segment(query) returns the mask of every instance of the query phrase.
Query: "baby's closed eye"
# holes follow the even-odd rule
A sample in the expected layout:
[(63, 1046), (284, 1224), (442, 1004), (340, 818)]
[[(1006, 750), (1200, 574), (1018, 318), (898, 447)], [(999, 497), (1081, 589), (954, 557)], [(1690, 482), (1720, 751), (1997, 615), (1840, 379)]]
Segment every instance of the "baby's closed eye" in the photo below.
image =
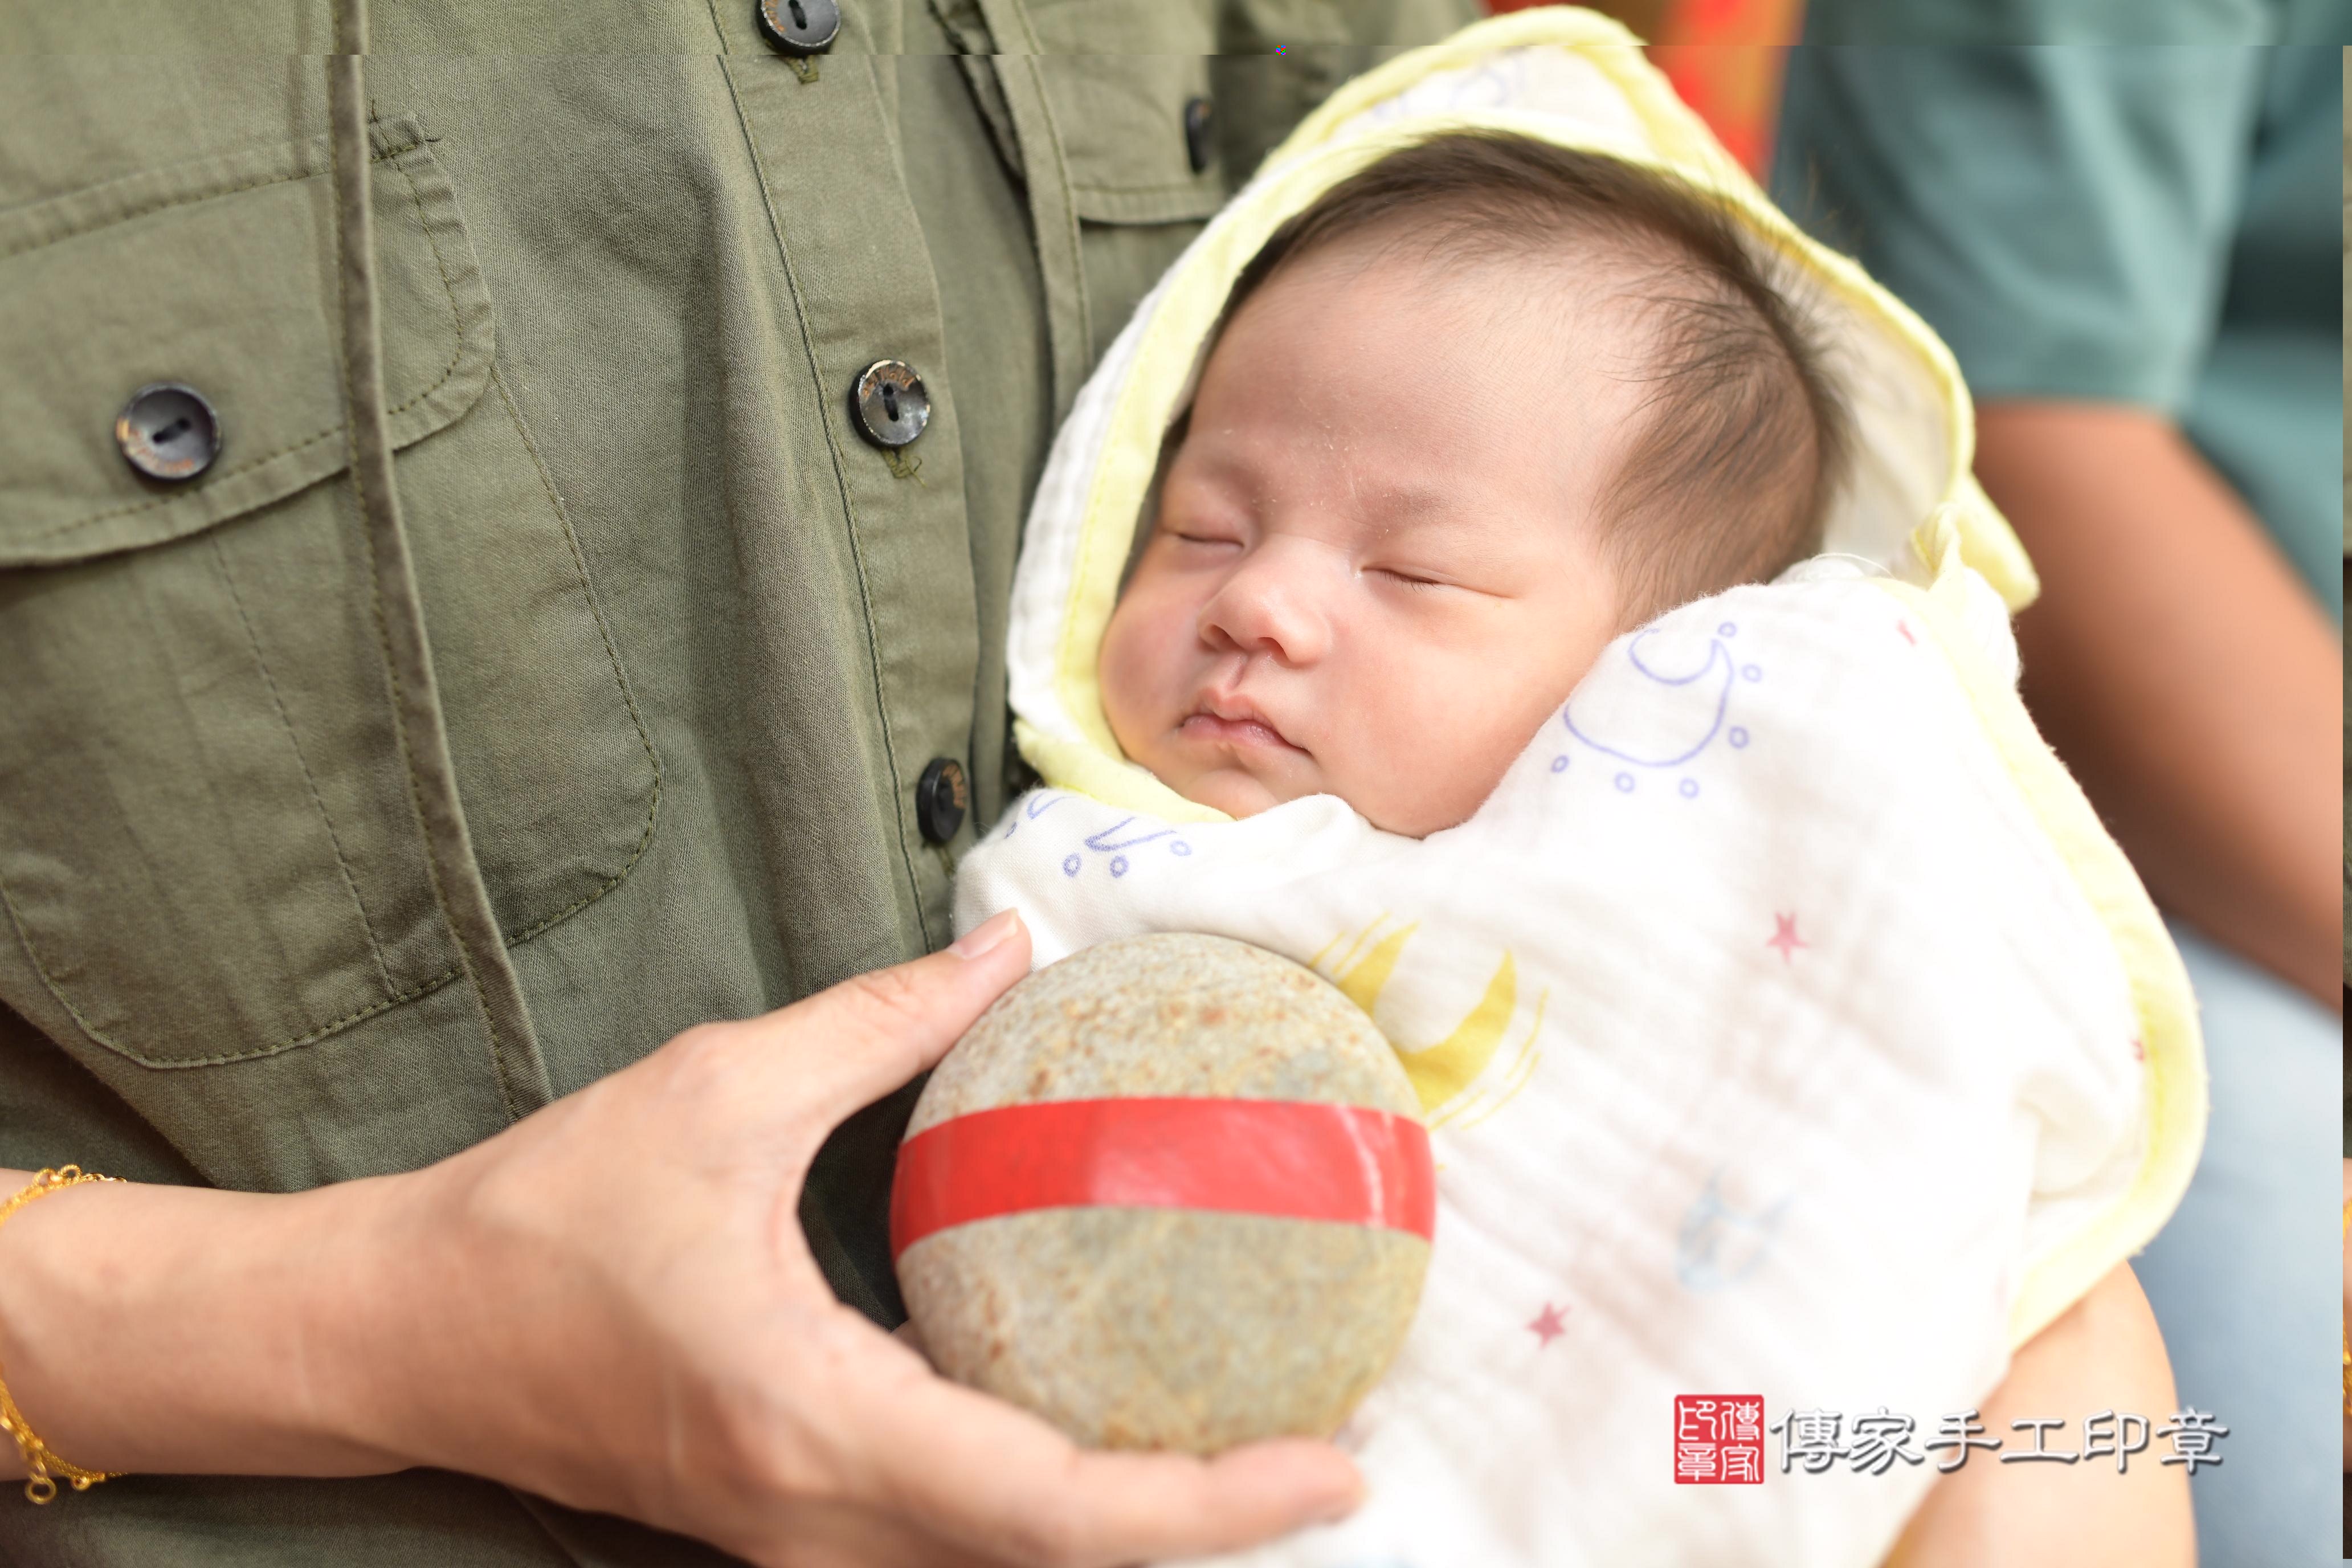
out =
[(1366, 574), (1376, 575), (1410, 588), (1423, 590), (1459, 586), (1448, 580), (1409, 568), (1384, 566), (1371, 566), (1362, 569)]

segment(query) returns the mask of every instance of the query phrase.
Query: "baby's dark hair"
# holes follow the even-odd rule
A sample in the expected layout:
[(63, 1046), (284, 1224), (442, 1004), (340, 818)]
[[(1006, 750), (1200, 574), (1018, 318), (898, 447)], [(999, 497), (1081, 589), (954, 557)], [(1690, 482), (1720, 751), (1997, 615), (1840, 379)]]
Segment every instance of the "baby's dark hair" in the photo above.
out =
[(1286, 266), (1342, 244), (1418, 248), (1435, 266), (1551, 258), (1599, 242), (1633, 268), (1628, 298), (1650, 309), (1654, 336), (1644, 365), (1631, 374), (1650, 388), (1639, 405), (1647, 416), (1601, 496), (1602, 550), (1619, 579), (1627, 626), (1738, 583), (1766, 580), (1820, 548), (1823, 513), (1843, 473), (1850, 441), (1848, 412), (1823, 367), (1825, 353), (1811, 314), (1769, 280), (1756, 245), (1720, 199), (1633, 163), (1508, 133), (1446, 133), (1387, 156), (1343, 181), (1279, 226), (1235, 280), (1218, 326), (1220, 333), (1249, 297)]

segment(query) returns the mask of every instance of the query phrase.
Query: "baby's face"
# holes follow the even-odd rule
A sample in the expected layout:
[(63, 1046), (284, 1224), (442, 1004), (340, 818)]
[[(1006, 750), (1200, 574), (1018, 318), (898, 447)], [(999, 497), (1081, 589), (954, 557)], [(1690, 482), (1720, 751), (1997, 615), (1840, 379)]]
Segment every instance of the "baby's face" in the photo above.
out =
[(1204, 372), (1185, 439), (1166, 471), (1156, 525), (1108, 626), (1098, 667), (1108, 722), (1125, 752), (1185, 796), (1240, 817), (1318, 792), (1338, 795), (1381, 828), (1417, 837), (1465, 821), (1617, 631), (1618, 594), (1595, 543), (1594, 512), (1639, 390), (1599, 368), (1632, 356), (1622, 332), (1543, 275), (1513, 280), (1504, 268), (1441, 283), (1416, 261), (1351, 259), (1345, 254), (1312, 256), (1276, 274), (1229, 323)]

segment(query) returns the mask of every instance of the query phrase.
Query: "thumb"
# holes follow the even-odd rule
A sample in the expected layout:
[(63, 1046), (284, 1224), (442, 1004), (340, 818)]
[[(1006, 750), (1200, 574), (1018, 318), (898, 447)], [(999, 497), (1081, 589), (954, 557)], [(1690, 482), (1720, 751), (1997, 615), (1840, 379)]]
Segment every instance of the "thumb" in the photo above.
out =
[(827, 1129), (934, 1065), (995, 999), (1027, 972), (1032, 943), (1017, 912), (1008, 909), (939, 952), (912, 962), (860, 974), (745, 1026), (755, 1033), (749, 1045), (791, 1084), (793, 1099)]

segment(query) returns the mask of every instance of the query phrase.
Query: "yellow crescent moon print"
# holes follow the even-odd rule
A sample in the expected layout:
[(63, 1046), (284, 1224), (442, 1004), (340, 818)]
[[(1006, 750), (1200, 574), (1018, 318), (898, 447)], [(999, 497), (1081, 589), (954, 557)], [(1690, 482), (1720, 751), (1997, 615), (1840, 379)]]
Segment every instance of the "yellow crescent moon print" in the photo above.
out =
[[(1520, 1001), (1515, 957), (1506, 949), (1478, 1002), (1455, 1028), (1436, 1043), (1419, 1047), (1391, 1038), (1431, 1124), (1485, 1118), (1517, 1093), (1533, 1069), (1538, 1054), (1533, 1048), (1549, 993), (1538, 994), (1528, 1027), (1495, 1086), (1475, 1095), (1466, 1095), (1501, 1052)], [(1336, 986), (1370, 1016), (1391, 977), (1418, 923), (1402, 925), (1373, 941), (1374, 934), (1389, 917), (1384, 913), (1360, 931), (1341, 933), (1310, 960), (1310, 965), (1328, 973)]]

